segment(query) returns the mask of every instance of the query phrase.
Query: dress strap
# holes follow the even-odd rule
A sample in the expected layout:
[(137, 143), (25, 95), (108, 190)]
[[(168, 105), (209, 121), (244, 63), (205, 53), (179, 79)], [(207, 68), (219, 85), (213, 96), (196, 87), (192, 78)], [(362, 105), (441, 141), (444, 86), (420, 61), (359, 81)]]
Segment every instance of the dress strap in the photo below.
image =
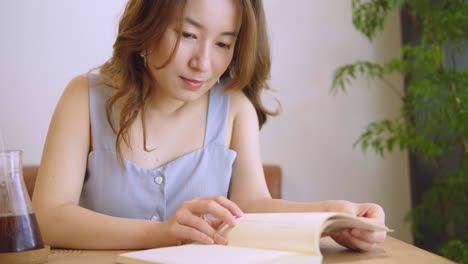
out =
[[(91, 132), (93, 146), (93, 150), (100, 149), (115, 151), (115, 135), (107, 120), (106, 111), (106, 102), (112, 93), (112, 89), (99, 83), (100, 76), (89, 72), (87, 75), (88, 81), (89, 105)], [(115, 125), (114, 111), (112, 114), (112, 118), (111, 122)]]
[(207, 122), (206, 132), (204, 144), (205, 145), (213, 144), (225, 146), (226, 133), (228, 116), (229, 110), (229, 94), (222, 91), (223, 81), (215, 85), (210, 91), (209, 100)]

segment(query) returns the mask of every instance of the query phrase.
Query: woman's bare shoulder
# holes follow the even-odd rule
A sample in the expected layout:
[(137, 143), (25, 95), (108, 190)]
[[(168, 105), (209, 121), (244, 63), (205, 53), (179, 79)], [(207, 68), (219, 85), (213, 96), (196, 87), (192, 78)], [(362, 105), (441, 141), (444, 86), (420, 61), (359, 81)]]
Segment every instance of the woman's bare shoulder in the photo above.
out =
[(258, 119), (255, 107), (246, 95), (240, 90), (230, 92), (230, 117), (234, 124), (246, 123), (258, 124)]
[(104, 78), (100, 75), (95, 73), (83, 73), (85, 74), (78, 75), (73, 78), (69, 81), (62, 94), (61, 100), (74, 100), (73, 98), (76, 97), (75, 100), (78, 100), (83, 99), (80, 101), (88, 106), (88, 99), (91, 85), (93, 89), (105, 89), (109, 88), (108, 84)]
[[(88, 95), (88, 77), (85, 75), (78, 75), (70, 80), (64, 90), (57, 105), (54, 116), (59, 117), (73, 117), (72, 119), (76, 121), (78, 118), (83, 119), (87, 121), (89, 100)], [(68, 123), (65, 118), (64, 122)], [(59, 118), (61, 120), (63, 119)]]
[(76, 76), (70, 80), (65, 89), (63, 93), (63, 95), (82, 96), (86, 95), (87, 97), (88, 91), (88, 77), (85, 73), (80, 75)]
[(230, 107), (234, 117), (239, 115), (240, 114), (248, 114), (249, 112), (255, 114), (255, 109), (252, 103), (251, 102), (244, 93), (244, 92), (240, 90), (236, 90), (234, 91), (230, 91)]

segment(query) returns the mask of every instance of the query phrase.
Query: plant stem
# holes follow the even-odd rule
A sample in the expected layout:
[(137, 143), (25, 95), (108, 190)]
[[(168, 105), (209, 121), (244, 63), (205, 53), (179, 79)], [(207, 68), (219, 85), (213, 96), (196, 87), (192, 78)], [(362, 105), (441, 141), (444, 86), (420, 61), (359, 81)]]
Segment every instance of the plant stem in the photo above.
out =
[(402, 100), (404, 99), (404, 95), (400, 93), (396, 87), (390, 82), (384, 78), (382, 76), (381, 80), (392, 89), (395, 94)]
[[(468, 153), (468, 141), (464, 138), (461, 139), (461, 140), (463, 144), (464, 148), (464, 152), (467, 153)], [(456, 106), (459, 111), (461, 111), (461, 100), (457, 97), (455, 101)], [(449, 91), (452, 92), (456, 92), (456, 87), (453, 81), (449, 87)]]

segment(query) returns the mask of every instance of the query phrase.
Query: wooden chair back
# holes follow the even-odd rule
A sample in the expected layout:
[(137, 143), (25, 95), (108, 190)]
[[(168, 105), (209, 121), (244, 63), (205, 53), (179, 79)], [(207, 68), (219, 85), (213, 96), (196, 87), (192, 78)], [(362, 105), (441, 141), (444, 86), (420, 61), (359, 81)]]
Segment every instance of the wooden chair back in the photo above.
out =
[[(268, 188), (272, 197), (279, 199), (282, 197), (281, 191), (282, 175), (282, 171), (280, 166), (269, 164), (264, 164), (263, 167)], [(39, 167), (40, 166), (28, 166), (23, 166), (23, 175), (25, 183), (29, 195), (32, 199), (36, 179)]]

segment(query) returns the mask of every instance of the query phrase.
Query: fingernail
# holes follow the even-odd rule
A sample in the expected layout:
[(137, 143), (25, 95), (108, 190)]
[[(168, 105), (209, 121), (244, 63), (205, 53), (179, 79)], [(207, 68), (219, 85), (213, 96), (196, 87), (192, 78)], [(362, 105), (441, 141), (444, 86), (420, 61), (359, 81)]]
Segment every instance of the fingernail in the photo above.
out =
[(229, 222), (230, 225), (233, 226), (237, 224), (237, 222), (235, 218), (231, 218)]
[(238, 216), (242, 216), (245, 214), (240, 210), (238, 210), (237, 213)]
[(214, 237), (217, 243), (220, 244), (227, 244), (227, 240), (222, 236), (220, 234), (216, 233)]

